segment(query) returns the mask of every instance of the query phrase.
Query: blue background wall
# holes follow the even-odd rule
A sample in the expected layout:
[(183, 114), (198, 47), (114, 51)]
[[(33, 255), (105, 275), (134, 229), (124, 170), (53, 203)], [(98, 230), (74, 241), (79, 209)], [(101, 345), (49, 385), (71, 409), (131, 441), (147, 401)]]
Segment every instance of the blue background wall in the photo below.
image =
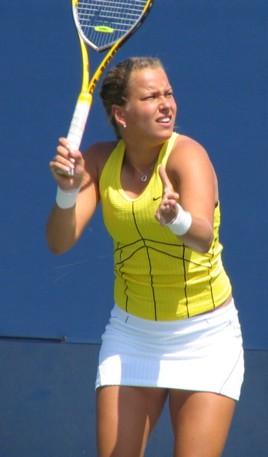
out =
[[(1, 223), (0, 328), (1, 398), (0, 455), (6, 457), (32, 457), (94, 455), (94, 380), (98, 345), (112, 302), (112, 245), (103, 228), (99, 211), (75, 248), (62, 257), (53, 257), (47, 249), (44, 233), (47, 216), (55, 197), (55, 188), (49, 173), (48, 162), (53, 157), (58, 137), (66, 135), (80, 85), (80, 53), (71, 17), (71, 0), (26, 1), (14, 0), (0, 5), (0, 80), (1, 95), (0, 118), (1, 158)], [(267, 69), (268, 5), (266, 0), (156, 0), (151, 14), (140, 30), (128, 41), (115, 58), (114, 63), (131, 55), (158, 55), (166, 65), (179, 105), (178, 130), (197, 139), (206, 147), (216, 168), (220, 183), (222, 214), (221, 238), (224, 245), (224, 262), (232, 280), (243, 329), (248, 367), (243, 395), (234, 424), (228, 452), (230, 457), (240, 455), (262, 457), (267, 456), (268, 440), (267, 435), (268, 421), (265, 403), (268, 399), (267, 362), (268, 328), (266, 243), (267, 225), (267, 162), (268, 126)], [(83, 145), (113, 137), (96, 93)], [(164, 448), (160, 457), (169, 457), (170, 430), (162, 427)], [(156, 457), (161, 448), (157, 440), (151, 454)], [(92, 68), (96, 66), (98, 56), (92, 55)], [(241, 442), (241, 431), (247, 432)], [(59, 434), (64, 438), (58, 443)]]

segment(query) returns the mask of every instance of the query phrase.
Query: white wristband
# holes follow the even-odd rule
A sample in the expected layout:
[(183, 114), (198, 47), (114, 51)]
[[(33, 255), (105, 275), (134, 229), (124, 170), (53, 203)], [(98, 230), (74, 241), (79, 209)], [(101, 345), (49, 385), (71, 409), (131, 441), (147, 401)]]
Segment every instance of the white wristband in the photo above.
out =
[(178, 214), (176, 218), (170, 223), (165, 225), (176, 235), (181, 236), (187, 233), (191, 226), (192, 222), (192, 217), (190, 213), (186, 211), (178, 204), (177, 203), (178, 209)]
[(62, 209), (67, 209), (72, 207), (75, 205), (76, 201), (80, 188), (73, 189), (68, 191), (66, 191), (62, 190), (58, 185), (56, 196), (56, 202), (58, 206)]

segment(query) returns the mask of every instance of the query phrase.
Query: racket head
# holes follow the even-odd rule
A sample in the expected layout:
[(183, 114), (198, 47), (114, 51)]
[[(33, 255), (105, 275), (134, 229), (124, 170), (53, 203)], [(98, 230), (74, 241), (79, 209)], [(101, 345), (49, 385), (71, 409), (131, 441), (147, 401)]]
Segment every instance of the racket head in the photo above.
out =
[(141, 24), (149, 12), (154, 0), (72, 0), (72, 5), (74, 21), (78, 32), (86, 44), (98, 52), (100, 52), (110, 48), (117, 43), (125, 41)]

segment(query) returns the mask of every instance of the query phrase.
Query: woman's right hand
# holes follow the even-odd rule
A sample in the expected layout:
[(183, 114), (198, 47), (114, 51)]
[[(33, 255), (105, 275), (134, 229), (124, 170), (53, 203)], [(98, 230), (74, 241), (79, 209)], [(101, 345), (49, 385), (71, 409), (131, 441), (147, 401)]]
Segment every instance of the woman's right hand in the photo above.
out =
[[(78, 189), (81, 185), (84, 174), (84, 160), (81, 152), (72, 150), (68, 144), (67, 138), (59, 138), (59, 144), (57, 148), (57, 153), (49, 164), (51, 172), (57, 184), (61, 189), (66, 190)], [(69, 172), (72, 171), (72, 174)]]

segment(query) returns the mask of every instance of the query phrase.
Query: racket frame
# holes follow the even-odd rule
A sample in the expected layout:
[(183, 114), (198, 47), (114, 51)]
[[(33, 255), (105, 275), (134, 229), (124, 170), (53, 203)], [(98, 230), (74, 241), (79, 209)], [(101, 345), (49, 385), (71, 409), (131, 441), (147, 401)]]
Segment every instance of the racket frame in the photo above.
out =
[[(72, 4), (73, 18), (79, 40), (82, 60), (82, 80), (81, 89), (75, 107), (67, 136), (67, 140), (69, 145), (72, 150), (79, 150), (93, 99), (93, 94), (97, 84), (106, 68), (121, 46), (132, 36), (145, 20), (155, 0), (147, 0), (140, 18), (128, 31), (125, 35), (111, 45), (99, 48), (95, 46), (89, 41), (86, 38), (79, 24), (77, 12), (76, 12), (79, 0), (72, 0)], [(108, 48), (110, 48), (104, 58), (98, 66), (90, 80), (89, 53), (87, 47), (87, 45), (97, 52), (101, 52)], [(72, 175), (75, 173), (71, 170), (67, 175)]]

